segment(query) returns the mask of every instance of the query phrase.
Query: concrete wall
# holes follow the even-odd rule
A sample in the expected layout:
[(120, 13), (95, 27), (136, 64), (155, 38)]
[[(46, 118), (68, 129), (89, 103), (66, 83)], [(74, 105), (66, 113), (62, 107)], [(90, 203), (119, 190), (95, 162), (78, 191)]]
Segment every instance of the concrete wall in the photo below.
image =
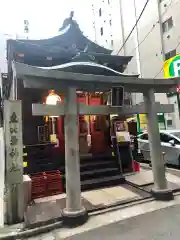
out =
[(1, 31), (0, 33), (0, 72), (3, 73), (7, 73), (7, 67), (6, 52), (6, 37)]
[[(132, 55), (133, 59), (129, 64), (127, 71), (129, 73), (140, 73), (142, 78), (163, 78), (163, 63), (164, 61), (162, 47), (162, 39), (163, 41), (165, 54), (175, 48), (180, 40), (180, 11), (179, 13), (180, 5), (180, 0), (162, 0), (160, 7), (160, 20), (159, 22), (158, 0), (150, 0), (134, 32), (126, 43), (124, 48), (119, 53), (119, 50), (123, 44), (123, 37), (126, 39), (136, 21), (135, 14), (135, 6), (136, 8), (136, 16), (139, 16), (147, 0), (112, 0), (108, 1), (100, 0), (93, 0), (92, 2), (94, 14), (93, 17), (93, 25), (95, 30), (96, 40), (97, 43), (106, 47), (112, 48), (114, 50), (114, 54), (124, 55)], [(162, 36), (161, 33), (160, 23), (172, 16), (173, 18), (173, 28)], [(156, 101), (163, 103), (168, 103), (172, 102), (177, 105), (177, 100), (167, 98), (166, 94), (156, 94)], [(175, 113), (166, 115), (168, 119), (174, 119), (175, 125), (180, 128), (179, 114)], [(133, 100), (135, 104), (143, 101), (142, 94), (136, 93), (138, 94), (133, 94)], [(100, 29), (103, 25), (104, 35), (100, 36)], [(180, 43), (177, 49), (177, 54), (180, 53)], [(99, 16), (99, 11), (100, 7), (102, 11), (102, 16)], [(110, 27), (109, 23), (110, 18), (112, 23)], [(122, 27), (124, 30), (124, 36), (123, 36)], [(113, 38), (113, 45), (110, 43)], [(176, 105), (174, 109), (178, 109)]]

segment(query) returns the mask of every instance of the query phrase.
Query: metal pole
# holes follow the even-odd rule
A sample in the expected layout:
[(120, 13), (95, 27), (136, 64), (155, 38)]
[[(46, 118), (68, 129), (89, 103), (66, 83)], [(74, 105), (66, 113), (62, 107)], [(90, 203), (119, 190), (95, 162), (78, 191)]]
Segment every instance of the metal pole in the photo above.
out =
[(147, 116), (147, 123), (149, 139), (150, 153), (152, 166), (154, 182), (154, 187), (152, 190), (156, 197), (162, 200), (169, 200), (173, 198), (172, 191), (167, 188), (167, 183), (165, 173), (165, 169), (164, 162), (161, 149), (160, 135), (159, 130), (157, 114), (155, 106), (155, 98), (154, 89), (150, 89), (142, 94), (144, 94), (144, 101), (146, 109), (148, 113)]
[(63, 211), (64, 221), (68, 224), (75, 224), (79, 221), (81, 222), (86, 221), (87, 214), (85, 209), (82, 205), (81, 198), (81, 190), (80, 171), (80, 167), (79, 144), (79, 135), (78, 112), (78, 106), (77, 99), (76, 88), (70, 86), (65, 94), (65, 119), (64, 123), (65, 131), (65, 158), (66, 180), (66, 207)]

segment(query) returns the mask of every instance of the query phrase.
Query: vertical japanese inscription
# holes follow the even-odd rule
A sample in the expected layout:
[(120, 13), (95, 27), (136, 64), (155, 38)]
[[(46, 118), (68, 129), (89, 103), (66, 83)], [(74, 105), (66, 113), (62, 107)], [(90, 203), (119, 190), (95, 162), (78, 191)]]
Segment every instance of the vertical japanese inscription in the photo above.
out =
[(9, 155), (12, 160), (11, 162), (12, 162), (11, 166), (9, 170), (11, 172), (19, 171), (18, 163), (18, 159), (17, 158), (19, 157), (18, 146), (17, 147), (18, 141), (18, 118), (15, 112), (13, 112), (11, 116), (10, 114), (9, 127), (10, 143), (10, 148)]
[(23, 168), (22, 147), (23, 149), (22, 142), (22, 133), (21, 102), (19, 101), (5, 101), (4, 108), (5, 131), (6, 153), (6, 168), (7, 180), (10, 185), (13, 184), (18, 184), (22, 182), (23, 174)]

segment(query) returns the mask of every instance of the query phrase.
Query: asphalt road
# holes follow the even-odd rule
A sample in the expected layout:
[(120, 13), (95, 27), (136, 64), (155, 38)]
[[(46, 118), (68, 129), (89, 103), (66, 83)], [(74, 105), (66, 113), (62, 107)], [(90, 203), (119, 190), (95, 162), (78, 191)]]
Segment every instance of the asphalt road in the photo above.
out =
[(180, 240), (180, 204), (175, 206), (164, 209), (159, 210), (122, 221), (106, 226), (96, 229), (77, 235), (67, 238), (69, 240), (109, 240), (121, 240), (119, 239), (126, 240)]

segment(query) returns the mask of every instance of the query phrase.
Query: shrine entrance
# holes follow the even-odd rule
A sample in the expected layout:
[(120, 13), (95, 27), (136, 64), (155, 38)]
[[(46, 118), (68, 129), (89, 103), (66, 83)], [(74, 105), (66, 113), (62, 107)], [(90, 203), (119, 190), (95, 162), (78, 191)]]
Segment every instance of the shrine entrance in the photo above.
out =
[[(77, 102), (77, 90), (85, 88), (86, 92), (88, 88), (92, 90), (92, 85), (96, 89), (105, 91), (111, 88), (122, 85), (130, 87), (133, 90), (137, 91), (142, 88), (144, 80), (142, 81), (139, 79), (136, 83), (136, 88), (134, 88), (135, 79), (132, 77), (110, 77), (102, 76), (101, 80), (100, 77), (95, 75), (89, 79), (89, 76), (85, 74), (69, 74), (53, 70), (42, 70), (42, 69), (18, 63), (14, 63), (14, 68), (16, 71), (15, 79), (19, 78), (24, 79), (24, 83), (26, 87), (32, 87), (37, 88), (38, 86), (46, 88), (51, 86), (51, 89), (63, 89), (65, 98), (64, 99), (64, 104), (58, 104), (54, 106), (43, 104), (33, 104), (32, 107), (33, 115), (54, 116), (65, 116), (64, 121), (65, 147), (66, 186), (66, 206), (62, 213), (64, 220), (67, 224), (79, 221), (82, 223), (87, 219), (87, 214), (86, 209), (82, 206), (81, 197), (80, 171), (79, 158), (79, 138), (78, 115), (100, 115), (117, 114), (117, 113), (125, 115), (136, 113), (148, 113), (148, 122), (149, 136), (151, 139), (151, 150), (154, 180), (156, 188), (153, 190), (155, 195), (160, 196), (166, 196), (172, 199), (172, 191), (168, 189), (166, 184), (164, 164), (162, 160), (157, 118), (156, 116), (158, 111), (163, 112), (168, 112), (173, 111), (173, 107), (170, 105), (161, 105), (155, 102), (153, 87), (163, 92), (163, 87), (167, 89), (177, 84), (175, 79), (172, 80), (163, 85), (164, 82), (159, 80), (159, 85), (155, 85), (150, 80), (146, 80), (146, 85), (148, 82), (150, 90), (144, 92), (145, 105), (141, 104), (137, 106), (133, 106), (129, 108), (125, 107), (111, 106), (89, 106)], [(9, 192), (9, 207), (10, 221), (14, 221), (14, 216), (18, 219), (22, 219), (22, 207), (21, 203), (22, 199), (19, 194), (21, 189), (23, 180), (22, 155), (22, 134), (20, 126), (17, 121), (15, 126), (19, 126), (19, 130), (12, 133), (7, 131), (6, 132), (6, 146), (10, 150), (12, 147), (11, 139), (9, 134), (13, 134), (19, 139), (17, 149), (19, 145), (19, 153), (18, 155), (19, 163), (17, 164), (18, 168), (12, 168), (14, 165), (8, 154), (9, 163), (7, 163), (7, 181)], [(12, 195), (13, 191), (15, 185), (16, 193), (13, 199), (17, 199), (16, 209), (12, 204)], [(10, 115), (5, 112), (7, 129), (11, 122), (9, 119)], [(17, 111), (21, 111), (20, 102), (14, 101), (15, 107), (17, 103)], [(8, 109), (14, 113), (15, 109), (12, 104)], [(70, 78), (74, 82), (67, 83)], [(48, 79), (53, 76), (53, 81)], [(17, 116), (21, 116), (20, 112), (18, 112)], [(63, 81), (66, 77), (67, 81)], [(4, 111), (8, 111), (6, 107)], [(87, 84), (89, 80), (90, 85)]]
[[(172, 88), (179, 84), (177, 79), (139, 79), (137, 75), (127, 75), (123, 73), (132, 56), (113, 56), (111, 50), (101, 47), (84, 36), (77, 23), (73, 18), (73, 13), (69, 18), (65, 19), (63, 25), (60, 29), (60, 34), (53, 38), (40, 40), (8, 40), (7, 44), (8, 62), (8, 79), (4, 88), (5, 96), (4, 110), (4, 119), (6, 154), (7, 215), (8, 223), (15, 223), (23, 220), (23, 214), (29, 200), (29, 193), (35, 197), (37, 191), (28, 188), (32, 171), (35, 176), (33, 186), (38, 190), (40, 195), (52, 194), (52, 190), (57, 193), (66, 192), (65, 203), (61, 212), (65, 224), (74, 224), (86, 222), (88, 216), (86, 208), (81, 196), (81, 191), (89, 189), (124, 183), (126, 177), (123, 171), (122, 160), (127, 155), (132, 159), (130, 148), (130, 138), (124, 116), (130, 116), (143, 113), (147, 115), (148, 128), (154, 181), (155, 185), (152, 191), (154, 196), (161, 199), (173, 199), (172, 190), (168, 189), (165, 174), (164, 163), (162, 158), (157, 119), (157, 113), (173, 112), (173, 105), (161, 105), (155, 101), (155, 93), (168, 92)], [(123, 101), (125, 95), (138, 92), (143, 93), (144, 103), (133, 106), (128, 101)], [(102, 101), (102, 93), (112, 97), (109, 105)], [(56, 96), (52, 102), (52, 91), (49, 99), (46, 98), (49, 90), (55, 90)], [(87, 153), (98, 155), (94, 160), (90, 162)], [(16, 122), (11, 122), (11, 116), (15, 113), (17, 117)], [(107, 155), (110, 144), (114, 150)], [(62, 157), (54, 157), (56, 150)], [(23, 189), (27, 190), (25, 200), (23, 196)], [(111, 126), (104, 128), (104, 122)], [(107, 157), (100, 156), (103, 151)], [(23, 173), (28, 173), (29, 177), (25, 177)], [(43, 141), (50, 136), (48, 142)], [(64, 162), (64, 167), (59, 163)], [(85, 160), (79, 157), (83, 155)], [(117, 117), (109, 118), (113, 115)], [(52, 129), (47, 133), (48, 129)], [(125, 152), (129, 154), (121, 154)]]

